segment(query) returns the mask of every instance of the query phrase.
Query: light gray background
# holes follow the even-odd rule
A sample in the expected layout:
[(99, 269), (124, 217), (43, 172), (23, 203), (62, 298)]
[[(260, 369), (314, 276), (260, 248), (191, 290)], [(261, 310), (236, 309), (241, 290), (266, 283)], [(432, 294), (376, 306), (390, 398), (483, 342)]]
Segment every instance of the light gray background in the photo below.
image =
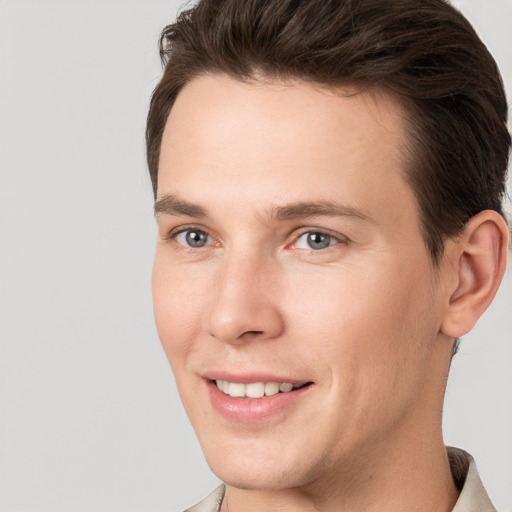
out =
[[(162, 27), (173, 19), (180, 2), (120, 0), (0, 0), (0, 315), (0, 512), (127, 511), (178, 511), (211, 490), (217, 483), (205, 464), (178, 400), (171, 375), (153, 325), (149, 283), (155, 231), (151, 191), (144, 160), (143, 141), (144, 122), (150, 93), (160, 74), (156, 40)], [(447, 394), (445, 429), (447, 443), (464, 447), (476, 456), (482, 476), (500, 512), (512, 512), (512, 272), (510, 267), (498, 298), (473, 333), (467, 336), (455, 361)], [(457, 2), (479, 31), (498, 60), (512, 98), (512, 2), (508, 0), (462, 0)]]

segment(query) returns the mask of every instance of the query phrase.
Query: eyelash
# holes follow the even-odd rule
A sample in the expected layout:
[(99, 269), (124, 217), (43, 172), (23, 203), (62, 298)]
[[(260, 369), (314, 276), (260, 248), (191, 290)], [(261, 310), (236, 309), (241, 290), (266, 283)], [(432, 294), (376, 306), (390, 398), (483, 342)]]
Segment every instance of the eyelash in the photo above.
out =
[(188, 233), (200, 233), (206, 235), (207, 239), (214, 240), (212, 236), (208, 234), (206, 230), (193, 226), (183, 226), (178, 229), (170, 232), (167, 238), (176, 241), (177, 244), (185, 250), (189, 250), (194, 251), (212, 245), (208, 243), (206, 245), (195, 247), (181, 243), (177, 240), (180, 235), (185, 235)]
[(306, 230), (299, 233), (295, 236), (294, 241), (292, 245), (296, 246), (300, 239), (308, 235), (308, 238), (313, 235), (318, 235), (330, 238), (329, 239), (329, 243), (324, 247), (319, 248), (315, 249), (313, 247), (305, 248), (299, 248), (299, 250), (307, 250), (313, 252), (320, 252), (327, 249), (332, 246), (341, 243), (346, 243), (347, 239), (337, 234), (334, 234), (328, 231), (314, 228), (310, 228)]
[[(214, 245), (220, 245), (210, 243), (214, 239), (206, 230), (192, 226), (184, 226), (174, 231), (169, 234), (168, 238), (176, 241), (177, 244), (185, 250), (194, 251), (198, 249), (202, 249)], [(311, 247), (309, 248), (298, 248), (298, 250), (303, 250), (315, 253), (321, 252), (330, 247), (341, 243), (346, 244), (348, 243), (348, 239), (338, 234), (335, 234), (326, 230), (315, 228), (307, 228), (295, 233), (294, 233), (292, 242), (286, 245), (286, 247), (292, 247), (296, 245), (300, 239), (306, 235), (319, 235), (329, 237), (330, 242), (334, 240), (334, 243), (330, 243), (325, 247), (315, 249)], [(205, 235), (209, 240), (203, 245), (195, 247), (178, 241), (178, 236), (196, 232)]]

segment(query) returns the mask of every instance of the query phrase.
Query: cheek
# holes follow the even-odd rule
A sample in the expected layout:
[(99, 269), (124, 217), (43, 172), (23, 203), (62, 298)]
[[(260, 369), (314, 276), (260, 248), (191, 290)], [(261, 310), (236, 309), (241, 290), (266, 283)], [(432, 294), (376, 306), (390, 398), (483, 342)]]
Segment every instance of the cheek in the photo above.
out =
[(364, 266), (341, 272), (337, 276), (327, 275), (302, 276), (303, 289), (310, 289), (308, 294), (295, 293), (294, 317), (300, 321), (300, 329), (305, 335), (311, 358), (322, 361), (323, 365), (329, 369), (334, 386), (343, 389), (342, 394), (353, 394), (357, 397), (375, 396), (375, 400), (394, 395), (388, 391), (394, 389), (400, 393), (407, 393), (408, 385), (417, 391), (421, 385), (435, 334), (431, 317), (428, 313), (432, 299), (428, 283), (421, 271), (408, 272), (401, 267), (389, 263), (379, 268)]
[(152, 285), (153, 305), (156, 325), (159, 337), (172, 368), (176, 372), (180, 363), (186, 359), (192, 348), (194, 340), (198, 335), (201, 323), (200, 321), (201, 301), (204, 296), (200, 280), (187, 277), (173, 269), (172, 265), (167, 264), (164, 259), (156, 253), (152, 277)]

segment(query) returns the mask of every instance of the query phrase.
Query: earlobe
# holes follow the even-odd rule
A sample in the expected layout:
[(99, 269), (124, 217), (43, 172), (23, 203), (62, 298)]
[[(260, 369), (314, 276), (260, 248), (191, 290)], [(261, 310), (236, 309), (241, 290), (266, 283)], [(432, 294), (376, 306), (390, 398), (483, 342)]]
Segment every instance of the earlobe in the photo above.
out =
[(477, 321), (491, 303), (498, 289), (504, 274), (506, 266), (509, 238), (508, 226), (502, 216), (494, 211), (486, 210), (481, 212), (468, 221), (459, 240), (448, 249), (452, 252), (447, 257), (453, 260), (451, 271), (455, 273), (454, 286), (447, 290), (447, 303), (441, 327), (441, 332), (446, 335), (455, 338), (465, 335), (473, 328)]

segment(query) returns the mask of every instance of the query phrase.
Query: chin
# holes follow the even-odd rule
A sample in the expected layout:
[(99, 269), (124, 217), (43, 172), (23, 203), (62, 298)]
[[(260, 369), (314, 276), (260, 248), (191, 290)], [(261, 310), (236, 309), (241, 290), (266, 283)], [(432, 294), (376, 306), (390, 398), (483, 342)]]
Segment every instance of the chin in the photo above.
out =
[(280, 448), (269, 450), (264, 449), (249, 451), (239, 450), (234, 446), (229, 449), (220, 451), (214, 450), (210, 452), (205, 449), (205, 455), (208, 465), (216, 476), (229, 486), (240, 489), (249, 490), (275, 490), (286, 489), (305, 485), (314, 481), (320, 472), (317, 464), (304, 464), (304, 457), (308, 455), (304, 450), (294, 455), (294, 450), (281, 444)]
[(294, 474), (282, 468), (278, 468), (275, 464), (264, 469), (256, 468), (248, 461), (244, 466), (243, 470), (233, 466), (229, 467), (224, 466), (220, 468), (211, 467), (212, 470), (223, 482), (232, 487), (245, 490), (275, 490), (286, 489), (299, 486), (303, 483), (297, 473)]

